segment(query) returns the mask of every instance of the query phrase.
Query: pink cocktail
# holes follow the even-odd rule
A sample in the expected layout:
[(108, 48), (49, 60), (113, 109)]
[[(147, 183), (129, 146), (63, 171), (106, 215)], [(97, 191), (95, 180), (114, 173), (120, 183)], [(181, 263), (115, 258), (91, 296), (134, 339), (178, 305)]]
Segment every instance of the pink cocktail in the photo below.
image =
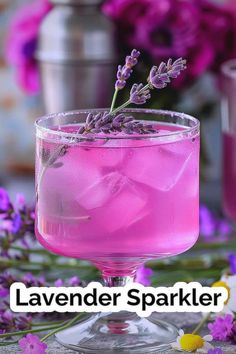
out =
[(187, 115), (165, 111), (138, 110), (129, 110), (138, 120), (147, 119), (153, 122), (156, 132), (148, 135), (126, 135), (122, 132), (116, 136), (95, 135), (92, 139), (78, 134), (78, 130), (86, 115), (86, 112), (71, 112), (40, 119), (37, 124), (36, 178), (37, 198), (37, 224), (36, 229), (37, 237), (41, 244), (51, 251), (62, 255), (91, 261), (101, 270), (106, 284), (117, 285), (117, 279), (123, 279), (123, 283), (134, 277), (137, 267), (146, 260), (179, 254), (192, 247), (198, 238), (199, 178), (199, 124), (197, 120)]
[(236, 133), (224, 132), (223, 135), (223, 147), (224, 145), (223, 154), (223, 169), (224, 173), (223, 184), (223, 193), (224, 209), (228, 217), (233, 220), (236, 220), (236, 187), (235, 189), (236, 181)]

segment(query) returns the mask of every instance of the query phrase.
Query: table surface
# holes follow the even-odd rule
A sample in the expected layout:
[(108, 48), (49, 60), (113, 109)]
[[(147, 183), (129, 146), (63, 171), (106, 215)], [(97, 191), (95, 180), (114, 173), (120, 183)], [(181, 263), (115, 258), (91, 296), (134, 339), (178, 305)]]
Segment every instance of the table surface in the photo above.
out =
[[(187, 333), (191, 333), (196, 326), (202, 318), (200, 314), (191, 313), (174, 313), (170, 314), (159, 314), (160, 319), (165, 319), (170, 322), (174, 324), (179, 328), (181, 328)], [(59, 344), (52, 338), (48, 342), (48, 347), (47, 354), (72, 354), (76, 352), (65, 348)], [(236, 345), (231, 345), (224, 343), (219, 342), (217, 343), (213, 343), (213, 345), (222, 348), (223, 353), (232, 354), (236, 354)], [(9, 354), (20, 353), (19, 346), (10, 346), (6, 347), (0, 348), (0, 353)], [(176, 354), (181, 353), (170, 349), (163, 351), (163, 354)], [(205, 329), (205, 333), (208, 331)], [(203, 332), (204, 334), (204, 329)]]

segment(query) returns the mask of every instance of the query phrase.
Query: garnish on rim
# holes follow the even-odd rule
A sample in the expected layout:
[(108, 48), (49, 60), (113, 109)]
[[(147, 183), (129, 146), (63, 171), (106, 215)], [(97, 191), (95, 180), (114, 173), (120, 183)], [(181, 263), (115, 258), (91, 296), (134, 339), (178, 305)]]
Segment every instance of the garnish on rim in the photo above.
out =
[(118, 65), (117, 80), (115, 84), (115, 90), (112, 101), (111, 107), (109, 112), (102, 112), (95, 114), (89, 113), (85, 123), (78, 131), (79, 134), (96, 133), (103, 133), (107, 134), (123, 132), (127, 134), (142, 134), (155, 133), (156, 131), (150, 124), (138, 121), (132, 116), (127, 116), (123, 113), (118, 113), (124, 108), (132, 103), (138, 105), (146, 103), (147, 100), (151, 98), (151, 90), (165, 88), (171, 81), (171, 79), (177, 78), (180, 74), (182, 70), (186, 69), (186, 60), (179, 58), (173, 62), (170, 58), (167, 63), (163, 62), (158, 67), (154, 66), (151, 68), (146, 85), (134, 83), (131, 89), (129, 100), (117, 108), (114, 108), (118, 92), (124, 88), (128, 79), (131, 75), (133, 67), (138, 63), (138, 59), (140, 52), (135, 49), (133, 49), (130, 55), (126, 57), (124, 66)]

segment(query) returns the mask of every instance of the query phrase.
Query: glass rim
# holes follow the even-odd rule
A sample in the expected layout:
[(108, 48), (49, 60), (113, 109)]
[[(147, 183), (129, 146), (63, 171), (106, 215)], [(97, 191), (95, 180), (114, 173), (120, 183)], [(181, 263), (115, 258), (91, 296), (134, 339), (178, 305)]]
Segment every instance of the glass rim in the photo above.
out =
[[(169, 110), (156, 109), (146, 108), (127, 108), (122, 110), (118, 113), (138, 113), (157, 114), (165, 116), (175, 117), (188, 120), (192, 122), (194, 126), (185, 126), (183, 125), (181, 130), (162, 134), (157, 133), (139, 134), (134, 134), (118, 136), (114, 134), (109, 134), (109, 139), (117, 140), (140, 139), (154, 139), (173, 138), (181, 136), (182, 137), (189, 136), (193, 137), (198, 135), (200, 131), (200, 121), (196, 118), (188, 114), (180, 112)], [(75, 138), (81, 141), (86, 140), (91, 140), (91, 135), (87, 136), (77, 133), (73, 133), (62, 131), (55, 130), (49, 127), (45, 127), (40, 125), (47, 120), (58, 117), (66, 117), (66, 116), (83, 114), (103, 112), (109, 111), (109, 108), (95, 108), (91, 109), (81, 109), (55, 113), (42, 116), (37, 119), (34, 124), (37, 130), (41, 131), (43, 133), (50, 133), (50, 135), (54, 135), (59, 137), (70, 138), (74, 139)], [(93, 140), (107, 140), (108, 136), (101, 136), (97, 133), (98, 134), (93, 134)], [(150, 119), (145, 121), (150, 123)], [(152, 122), (157, 122), (159, 121), (152, 120)]]

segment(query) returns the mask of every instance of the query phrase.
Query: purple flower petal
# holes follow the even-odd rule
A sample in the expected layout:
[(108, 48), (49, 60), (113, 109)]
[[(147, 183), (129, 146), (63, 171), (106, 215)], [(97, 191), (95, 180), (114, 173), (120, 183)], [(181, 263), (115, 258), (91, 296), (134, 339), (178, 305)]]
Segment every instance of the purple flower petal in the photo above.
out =
[(149, 286), (151, 285), (151, 281), (150, 278), (153, 274), (153, 270), (151, 268), (145, 267), (143, 264), (137, 271), (135, 281), (139, 283), (144, 285), (145, 286)]
[(230, 272), (233, 276), (234, 275), (236, 274), (236, 255), (231, 253), (231, 254), (228, 255), (228, 259), (230, 264)]

